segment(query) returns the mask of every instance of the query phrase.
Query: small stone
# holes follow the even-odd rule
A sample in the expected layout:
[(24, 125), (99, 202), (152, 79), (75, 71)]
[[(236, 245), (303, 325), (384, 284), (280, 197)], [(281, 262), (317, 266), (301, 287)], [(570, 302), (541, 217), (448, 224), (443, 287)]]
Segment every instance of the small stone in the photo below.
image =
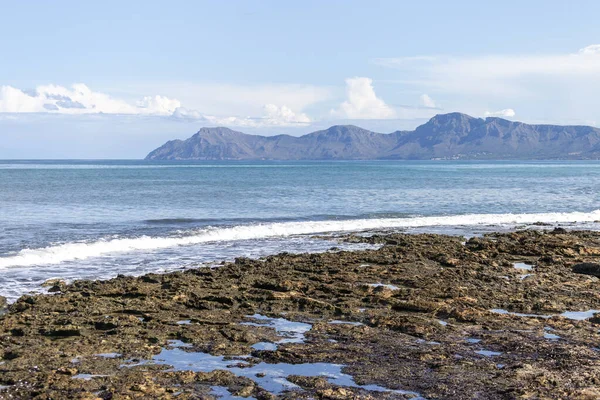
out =
[(319, 394), (321, 394), (322, 398), (326, 399), (337, 400), (352, 398), (352, 392), (346, 389), (342, 388), (338, 388), (334, 389), (327, 389), (319, 391)]
[(48, 288), (57, 287), (59, 288), (66, 285), (66, 283), (64, 280), (56, 278), (52, 278), (54, 279), (49, 279), (42, 283), (41, 286), (44, 287)]
[(56, 373), (71, 376), (76, 375), (78, 372), (78, 370), (74, 368), (70, 368), (62, 367), (58, 369), (57, 368)]
[(244, 397), (248, 397), (252, 394), (254, 390), (254, 386), (253, 385), (249, 385), (237, 390), (234, 394), (235, 396)]

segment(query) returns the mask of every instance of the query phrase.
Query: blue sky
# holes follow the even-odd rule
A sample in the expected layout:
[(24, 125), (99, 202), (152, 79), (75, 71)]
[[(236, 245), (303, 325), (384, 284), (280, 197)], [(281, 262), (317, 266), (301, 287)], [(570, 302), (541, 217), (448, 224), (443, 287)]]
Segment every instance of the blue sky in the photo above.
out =
[(339, 123), (351, 123), (384, 132), (413, 128), (437, 113), (459, 111), (480, 117), (495, 115), (533, 123), (600, 124), (597, 94), (600, 90), (600, 3), (593, 1), (507, 1), (501, 2), (461, 1), (314, 1), (292, 2), (270, 1), (193, 1), (17, 2), (0, 0), (0, 139), (0, 158), (138, 158), (168, 139), (188, 137), (203, 126), (225, 125), (244, 132), (265, 134), (288, 133), (297, 135)]

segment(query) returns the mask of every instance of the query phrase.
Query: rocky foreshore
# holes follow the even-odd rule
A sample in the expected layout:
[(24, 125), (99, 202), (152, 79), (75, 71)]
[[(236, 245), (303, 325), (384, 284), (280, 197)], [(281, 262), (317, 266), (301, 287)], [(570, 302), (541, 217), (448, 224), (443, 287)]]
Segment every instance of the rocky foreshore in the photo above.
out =
[(255, 398), (260, 399), (515, 399), (600, 399), (600, 314), (594, 315), (600, 307), (600, 232), (569, 232), (559, 229), (550, 232), (524, 231), (473, 238), (465, 243), (463, 238), (438, 235), (380, 235), (366, 238), (351, 236), (345, 240), (381, 243), (379, 250), (331, 251), (320, 254), (280, 254), (257, 260), (241, 259), (215, 267), (133, 277), (120, 276), (108, 281), (50, 282), (49, 295), (24, 296), (8, 307), (0, 318), (0, 399), (171, 399)]

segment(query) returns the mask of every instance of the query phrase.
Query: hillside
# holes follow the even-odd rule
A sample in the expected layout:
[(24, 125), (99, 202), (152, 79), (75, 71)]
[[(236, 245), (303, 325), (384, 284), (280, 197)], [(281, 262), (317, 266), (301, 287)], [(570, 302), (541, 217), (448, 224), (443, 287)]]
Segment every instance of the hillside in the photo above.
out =
[(245, 160), (260, 159), (283, 160), (342, 160), (365, 159), (600, 159), (600, 129), (586, 126), (533, 125), (496, 118), (476, 118), (459, 113), (437, 115), (413, 131), (398, 131), (387, 134), (373, 132), (351, 125), (335, 126), (298, 137), (286, 135), (268, 136), (249, 135), (226, 128), (203, 128), (186, 140), (173, 140), (149, 153), (146, 159), (151, 160)]

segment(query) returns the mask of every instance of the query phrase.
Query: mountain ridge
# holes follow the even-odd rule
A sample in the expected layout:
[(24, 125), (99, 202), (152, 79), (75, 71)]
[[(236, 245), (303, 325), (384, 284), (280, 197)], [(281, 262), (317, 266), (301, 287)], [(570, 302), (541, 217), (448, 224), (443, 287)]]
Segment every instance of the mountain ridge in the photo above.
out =
[(285, 135), (265, 136), (247, 134), (224, 127), (203, 128), (186, 140), (170, 140), (147, 155), (146, 160), (325, 160), (428, 159), (600, 159), (600, 129), (582, 125), (570, 125), (531, 124), (494, 117), (478, 118), (456, 112), (445, 114), (438, 114), (412, 131), (396, 131), (389, 133), (378, 133), (352, 125), (336, 125), (300, 136)]

